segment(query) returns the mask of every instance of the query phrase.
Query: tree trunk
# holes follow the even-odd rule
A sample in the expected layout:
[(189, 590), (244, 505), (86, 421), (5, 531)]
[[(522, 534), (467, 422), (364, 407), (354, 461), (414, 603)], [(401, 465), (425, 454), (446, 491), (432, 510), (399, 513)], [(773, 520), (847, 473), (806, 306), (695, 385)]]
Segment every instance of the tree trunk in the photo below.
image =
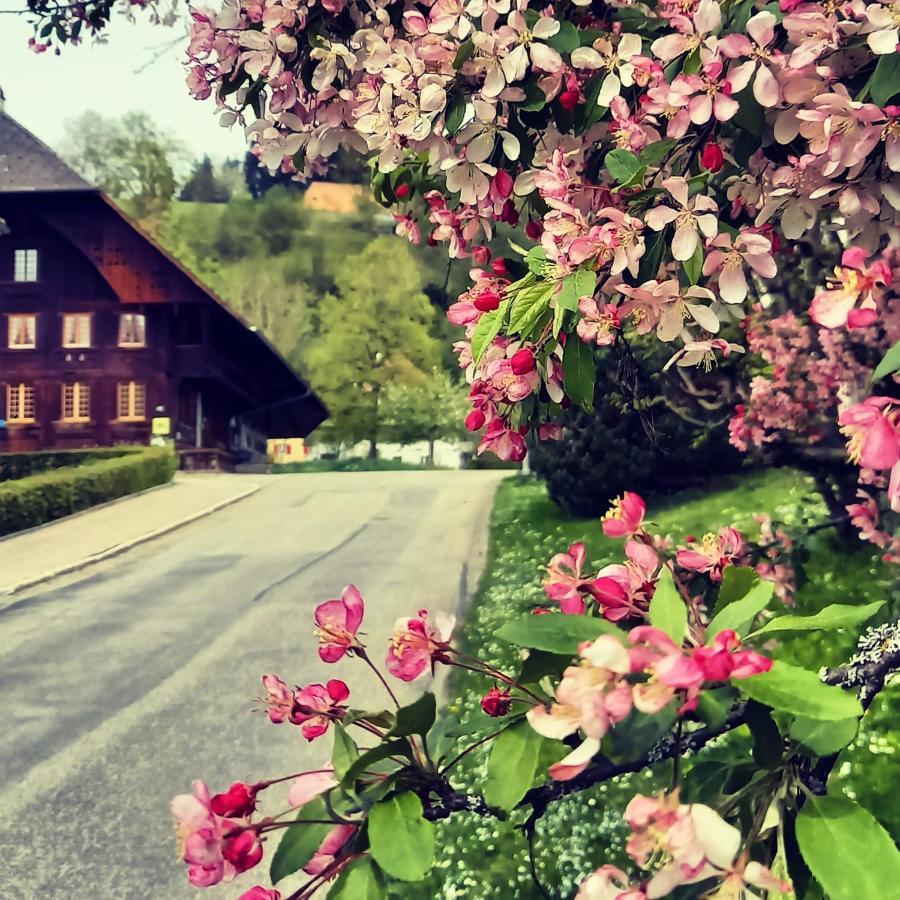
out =
[(434, 466), (434, 454), (435, 440), (433, 437), (429, 437), (428, 442), (428, 449), (427, 464), (432, 467)]
[(373, 436), (369, 438), (369, 445), (368, 458), (373, 460), (377, 458), (377, 438)]

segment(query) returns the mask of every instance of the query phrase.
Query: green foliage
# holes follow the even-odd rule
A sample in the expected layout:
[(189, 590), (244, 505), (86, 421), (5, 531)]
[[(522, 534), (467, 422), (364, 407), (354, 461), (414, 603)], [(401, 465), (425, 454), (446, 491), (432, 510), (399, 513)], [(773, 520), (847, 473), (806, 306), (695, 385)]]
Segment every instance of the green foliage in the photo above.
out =
[(510, 621), (500, 627), (497, 632), (497, 637), (517, 646), (530, 648), (550, 653), (574, 655), (580, 642), (592, 641), (603, 634), (619, 635), (622, 631), (604, 619), (591, 616), (578, 616), (553, 613), (545, 616), (537, 616), (531, 615)]
[(424, 292), (421, 273), (407, 246), (387, 237), (372, 242), (362, 253), (347, 259), (337, 278), (335, 292), (323, 298), (318, 307), (320, 328), (301, 356), (309, 379), (332, 413), (327, 432), (336, 441), (368, 440), (373, 449), (385, 433), (383, 396), (389, 385), (423, 382), (439, 361), (439, 350), (430, 330), (436, 314)]
[[(732, 629), (743, 636), (754, 619), (770, 602), (774, 593), (774, 583), (757, 580), (743, 596), (723, 605), (721, 590), (717, 610), (710, 623), (707, 633), (709, 643), (721, 630)], [(745, 572), (752, 570), (733, 567), (726, 571)]]
[(285, 829), (271, 860), (269, 872), (273, 884), (302, 868), (308, 863), (331, 828), (328, 822), (309, 822), (313, 819), (327, 819), (329, 814), (324, 802), (321, 798), (316, 798), (303, 806), (296, 818), (301, 822)]
[(379, 868), (369, 857), (364, 857), (354, 862), (344, 870), (328, 893), (331, 900), (382, 900), (387, 897), (383, 877)]
[(436, 715), (436, 702), (434, 693), (426, 692), (410, 705), (398, 709), (396, 715), (396, 721), (390, 732), (391, 736), (400, 737), (412, 735), (425, 735), (434, 723)]
[(799, 816), (796, 825), (797, 840), (804, 860), (831, 900), (861, 900), (865, 898), (896, 898), (900, 893), (900, 852), (883, 826), (864, 808), (844, 797), (810, 797)]
[(442, 439), (453, 439), (465, 434), (463, 423), (468, 407), (465, 388), (454, 382), (446, 371), (436, 369), (415, 383), (400, 383), (388, 385), (384, 394), (382, 412), (386, 433), (390, 439), (402, 444), (423, 440), (431, 442)]
[(543, 739), (526, 721), (522, 720), (509, 727), (493, 742), (488, 767), (487, 779), (484, 786), (484, 797), (488, 805), (507, 811), (512, 810), (521, 800), (534, 781)]
[(423, 818), (423, 808), (420, 799), (412, 792), (404, 792), (377, 803), (371, 810), (368, 821), (368, 834), (373, 858), (386, 873), (403, 881), (420, 881), (430, 871), (434, 858), (434, 825)]
[(841, 604), (830, 605), (812, 616), (795, 616), (789, 615), (776, 617), (768, 622), (756, 632), (753, 636), (824, 630), (833, 630), (857, 625), (875, 615), (884, 605), (884, 601), (877, 601), (866, 605), (860, 606)]
[(81, 465), (103, 460), (117, 458), (131, 453), (140, 452), (138, 448), (120, 446), (111, 448), (100, 448), (80, 450), (54, 450), (27, 452), (0, 453), (0, 482), (18, 479), (49, 470)]
[(677, 644), (681, 644), (687, 630), (687, 606), (675, 587), (671, 570), (665, 566), (660, 573), (656, 588), (649, 608), (650, 624), (666, 633)]
[(0, 483), (0, 536), (41, 524), (138, 491), (170, 481), (177, 467), (177, 458), (170, 450), (159, 448), (145, 448), (74, 466), (53, 469), (13, 480)]
[(212, 162), (209, 156), (205, 156), (197, 161), (191, 174), (179, 192), (179, 199), (183, 201), (214, 203), (225, 203), (230, 199), (231, 193), (229, 186), (218, 178), (214, 170)]
[(348, 459), (319, 459), (302, 462), (275, 464), (272, 468), (273, 473), (279, 474), (302, 473), (344, 472), (420, 470), (433, 468), (429, 466), (404, 462), (400, 460), (361, 458), (350, 458)]

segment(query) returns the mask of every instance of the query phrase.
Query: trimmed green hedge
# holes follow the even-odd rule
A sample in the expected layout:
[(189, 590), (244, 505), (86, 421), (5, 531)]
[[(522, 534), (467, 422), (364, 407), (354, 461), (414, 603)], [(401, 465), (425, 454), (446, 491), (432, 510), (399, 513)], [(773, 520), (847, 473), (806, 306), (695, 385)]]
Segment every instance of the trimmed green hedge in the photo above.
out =
[(109, 448), (97, 448), (81, 450), (57, 450), (25, 452), (0, 453), (0, 482), (23, 478), (50, 470), (81, 465), (141, 452), (145, 448), (139, 447), (121, 446)]
[(155, 448), (121, 449), (113, 458), (101, 458), (94, 462), (54, 469), (19, 479), (0, 483), (0, 536), (42, 524), (117, 498), (170, 481), (177, 468), (177, 457), (169, 449)]

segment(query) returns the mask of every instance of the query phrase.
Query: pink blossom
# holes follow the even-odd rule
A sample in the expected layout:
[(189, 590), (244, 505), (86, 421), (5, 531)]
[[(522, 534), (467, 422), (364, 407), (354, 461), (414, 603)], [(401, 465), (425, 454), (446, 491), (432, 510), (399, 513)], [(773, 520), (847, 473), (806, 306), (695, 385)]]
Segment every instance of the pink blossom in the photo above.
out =
[(696, 707), (704, 677), (702, 667), (664, 632), (651, 626), (639, 626), (629, 631), (629, 639), (633, 648), (629, 653), (632, 672), (645, 672), (651, 677), (647, 681), (634, 685), (634, 705), (642, 712), (654, 715), (667, 706), (679, 691), (684, 691), (685, 699), (678, 713), (683, 713)]
[(319, 656), (325, 662), (332, 663), (338, 661), (347, 653), (362, 647), (356, 636), (364, 614), (364, 601), (357, 587), (349, 584), (342, 592), (340, 599), (329, 600), (317, 606), (314, 613), (319, 641)]
[(293, 705), (293, 693), (287, 686), (284, 681), (274, 674), (267, 674), (261, 678), (268, 695), (262, 702), (267, 704), (270, 721), (277, 724), (284, 722), (290, 715)]
[(325, 769), (302, 773), (294, 780), (288, 795), (288, 802), (293, 809), (302, 807), (320, 795), (337, 786), (334, 769), (330, 766)]
[(677, 552), (676, 559), (679, 566), (690, 571), (709, 574), (710, 579), (715, 582), (721, 581), (723, 571), (743, 554), (745, 547), (744, 540), (740, 532), (733, 528), (721, 528), (717, 534), (706, 534), (701, 541)]
[(389, 672), (394, 676), (404, 681), (413, 681), (422, 675), (429, 667), (433, 670), (435, 663), (448, 663), (449, 642), (455, 623), (455, 617), (440, 612), (431, 617), (426, 610), (420, 610), (416, 617), (401, 618), (396, 621), (393, 635), (390, 641), (386, 663)]
[(610, 865), (604, 865), (587, 877), (581, 884), (575, 900), (647, 900), (647, 895), (641, 887), (630, 885), (628, 877), (622, 870)]
[[(316, 875), (320, 874), (333, 865), (336, 859), (343, 849), (354, 836), (359, 828), (355, 825), (339, 824), (330, 830), (308, 863), (303, 867), (303, 871), (311, 875)], [(337, 869), (331, 874), (336, 875)]]
[(756, 75), (753, 85), (753, 95), (763, 107), (776, 107), (781, 99), (781, 91), (775, 74), (783, 64), (782, 53), (767, 49), (774, 39), (777, 20), (774, 14), (768, 11), (763, 11), (752, 16), (745, 26), (747, 34), (733, 33), (718, 41), (717, 47), (722, 54), (728, 58), (751, 57), (748, 61), (739, 66), (735, 73), (746, 85), (755, 70)]
[(736, 632), (730, 629), (725, 629), (717, 633), (710, 646), (695, 647), (691, 656), (698, 664), (702, 670), (704, 681), (711, 682), (722, 682), (734, 678), (740, 679), (769, 671), (772, 665), (772, 660), (754, 651), (741, 649), (742, 643)]
[(609, 346), (615, 342), (617, 334), (621, 328), (618, 307), (614, 304), (604, 304), (602, 309), (594, 297), (586, 296), (579, 299), (579, 310), (582, 315), (576, 327), (576, 331), (579, 338), (586, 343), (595, 343), (599, 346)]
[(668, 191), (679, 208), (674, 210), (671, 206), (659, 205), (648, 211), (645, 216), (645, 222), (653, 230), (660, 231), (670, 223), (675, 222), (675, 234), (672, 243), (672, 253), (674, 258), (680, 261), (688, 260), (692, 257), (699, 243), (699, 232), (707, 238), (713, 238), (717, 234), (718, 226), (716, 215), (718, 208), (714, 200), (702, 194), (696, 195), (693, 199), (689, 199), (689, 190), (687, 182), (683, 177), (671, 177), (662, 181), (662, 186)]
[(262, 886), (254, 886), (240, 895), (239, 900), (282, 900), (282, 895), (277, 889), (267, 889)]
[(863, 327), (872, 324), (877, 318), (878, 304), (886, 286), (891, 284), (893, 273), (885, 261), (879, 260), (867, 265), (868, 254), (862, 247), (851, 247), (843, 252), (840, 266), (835, 268), (831, 288), (816, 294), (810, 307), (810, 315), (816, 323), (828, 328), (837, 328), (846, 325), (851, 328)]
[(309, 685), (295, 692), (291, 720), (295, 724), (300, 725), (303, 735), (309, 742), (326, 733), (332, 721), (343, 717), (346, 707), (340, 704), (348, 698), (350, 693), (346, 683), (338, 679), (331, 679), (324, 685), (317, 683)]
[(234, 782), (227, 791), (212, 796), (210, 802), (210, 809), (217, 815), (224, 817), (247, 817), (255, 810), (256, 800), (256, 790), (253, 786), (240, 782)]
[(602, 519), (602, 529), (605, 536), (612, 538), (632, 537), (642, 531), (646, 505), (644, 501), (638, 494), (625, 491), (621, 497), (617, 498)]
[(891, 498), (896, 497), (898, 490), (895, 484), (900, 476), (900, 408), (894, 398), (873, 395), (863, 402), (846, 408), (840, 412), (839, 421), (843, 432), (848, 435), (848, 457), (854, 462), (864, 467), (880, 471), (891, 470)]
[(660, 60), (668, 62), (684, 54), (698, 49), (706, 36), (717, 31), (721, 25), (721, 11), (718, 3), (713, 0), (700, 0), (692, 17), (679, 21), (680, 28), (678, 33), (673, 33), (657, 39), (651, 44), (651, 52)]
[(729, 233), (721, 233), (712, 238), (707, 245), (713, 249), (707, 254), (703, 267), (703, 274), (707, 276), (718, 275), (718, 287), (721, 298), (728, 303), (742, 303), (746, 298), (748, 289), (744, 269), (748, 267), (762, 278), (773, 278), (777, 273), (777, 266), (772, 255), (772, 245), (770, 240), (762, 235), (744, 229), (733, 239)]
[(499, 459), (518, 462), (524, 459), (526, 454), (526, 446), (523, 433), (519, 430), (510, 428), (503, 418), (497, 417), (490, 422), (478, 448), (478, 455), (488, 451), (493, 452)]
[(590, 593), (593, 585), (593, 579), (583, 577), (582, 571), (586, 561), (586, 550), (582, 541), (571, 544), (566, 553), (556, 554), (550, 561), (547, 567), (547, 576), (544, 581), (544, 590), (549, 598), (560, 603), (561, 612), (568, 614), (583, 614), (585, 610), (584, 593)]

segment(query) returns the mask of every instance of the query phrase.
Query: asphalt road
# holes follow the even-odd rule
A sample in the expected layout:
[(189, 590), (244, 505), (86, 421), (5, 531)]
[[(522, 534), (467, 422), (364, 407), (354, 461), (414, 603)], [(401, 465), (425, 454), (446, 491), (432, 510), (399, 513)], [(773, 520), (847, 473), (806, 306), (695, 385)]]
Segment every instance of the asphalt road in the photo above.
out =
[(272, 777), (310, 767), (327, 759), (329, 739), (307, 746), (294, 728), (272, 726), (263, 714), (250, 715), (262, 672), (276, 672), (293, 684), (342, 677), (350, 684), (354, 707), (384, 702), (356, 661), (323, 666), (316, 655), (311, 610), (351, 581), (359, 584), (368, 605), (364, 628), (374, 656), (380, 657), (395, 619), (421, 608), (453, 610), (463, 607), (483, 559), (486, 524), (498, 472), (399, 472), (267, 477), (259, 494), (116, 558), (37, 588), (0, 612), (0, 900), (180, 900), (188, 897), (231, 900), (254, 882), (245, 880), (199, 892), (188, 886), (176, 853), (168, 802), (197, 776), (221, 790), (234, 780)]

